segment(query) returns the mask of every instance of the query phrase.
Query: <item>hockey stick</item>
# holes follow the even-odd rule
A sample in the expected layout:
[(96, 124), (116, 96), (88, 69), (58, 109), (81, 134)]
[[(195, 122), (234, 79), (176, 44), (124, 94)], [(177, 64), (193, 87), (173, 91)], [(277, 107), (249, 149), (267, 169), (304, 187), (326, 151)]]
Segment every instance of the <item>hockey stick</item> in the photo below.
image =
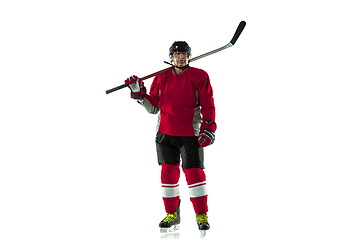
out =
[[(189, 62), (193, 62), (200, 59), (208, 56), (221, 51), (228, 48), (232, 47), (236, 42), (246, 25), (246, 23), (245, 21), (241, 21), (237, 28), (235, 33), (233, 37), (230, 42), (226, 45), (222, 47), (217, 49), (201, 55), (190, 59)], [(155, 76), (168, 71), (172, 69), (174, 67), (171, 67), (164, 69), (146, 76), (139, 79), (144, 80)], [(108, 90), (107, 89), (106, 94), (108, 94), (126, 87), (129, 85), (127, 84), (123, 84), (119, 86)]]

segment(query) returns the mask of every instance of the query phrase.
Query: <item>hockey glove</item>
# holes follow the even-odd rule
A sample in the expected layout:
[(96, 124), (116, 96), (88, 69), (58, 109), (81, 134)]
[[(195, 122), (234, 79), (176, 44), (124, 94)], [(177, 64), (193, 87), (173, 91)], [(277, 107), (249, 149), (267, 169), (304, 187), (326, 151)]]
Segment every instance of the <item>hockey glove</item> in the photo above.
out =
[(215, 139), (215, 132), (217, 128), (217, 126), (215, 122), (213, 121), (209, 121), (205, 120), (202, 124), (200, 129), (200, 133), (198, 137), (198, 141), (201, 147), (203, 148), (210, 145), (214, 143)]
[(137, 77), (137, 76), (134, 75), (125, 80), (126, 85), (127, 84), (131, 91), (131, 98), (138, 100), (139, 99), (143, 96), (146, 95), (146, 89), (142, 80)]

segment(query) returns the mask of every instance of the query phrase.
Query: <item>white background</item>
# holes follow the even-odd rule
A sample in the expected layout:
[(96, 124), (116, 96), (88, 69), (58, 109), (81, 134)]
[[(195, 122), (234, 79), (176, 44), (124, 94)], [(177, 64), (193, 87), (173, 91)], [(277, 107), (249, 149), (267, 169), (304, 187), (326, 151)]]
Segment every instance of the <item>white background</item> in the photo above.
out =
[[(120, 85), (130, 75), (144, 76), (167, 67), (162, 61), (168, 60), (168, 49), (174, 40), (186, 40), (191, 47), (194, 57), (228, 44), (241, 19), (248, 23), (235, 46), (191, 64), (208, 72), (213, 85), (218, 127), (215, 144), (205, 149), (205, 161), (209, 192), (209, 217), (211, 228), (206, 239), (359, 239), (360, 213), (359, 173), (360, 147), (359, 29), (360, 17), (356, 1), (160, 1), (78, 1), (5, 1), (0, 4), (0, 107), (1, 112), (0, 189), (0, 239), (152, 239), (165, 238), (198, 239), (199, 236), (183, 173), (181, 177), (182, 211), (181, 231), (175, 235), (160, 236), (157, 224), (165, 215), (161, 197), (160, 174), (154, 143), (156, 116), (147, 114), (143, 108), (130, 98), (128, 88), (106, 96), (105, 90)], [(144, 83), (149, 90), (152, 79)]]

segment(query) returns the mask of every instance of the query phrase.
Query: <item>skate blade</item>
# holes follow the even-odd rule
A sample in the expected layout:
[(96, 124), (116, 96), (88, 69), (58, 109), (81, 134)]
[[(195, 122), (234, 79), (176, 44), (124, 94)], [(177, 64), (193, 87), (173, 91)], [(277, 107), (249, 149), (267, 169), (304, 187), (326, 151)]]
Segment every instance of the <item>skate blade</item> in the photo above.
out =
[(180, 229), (180, 228), (179, 224), (175, 225), (174, 225), (168, 228), (160, 228), (160, 232), (163, 233), (167, 233), (176, 231)]
[(205, 237), (207, 230), (200, 230), (201, 237)]

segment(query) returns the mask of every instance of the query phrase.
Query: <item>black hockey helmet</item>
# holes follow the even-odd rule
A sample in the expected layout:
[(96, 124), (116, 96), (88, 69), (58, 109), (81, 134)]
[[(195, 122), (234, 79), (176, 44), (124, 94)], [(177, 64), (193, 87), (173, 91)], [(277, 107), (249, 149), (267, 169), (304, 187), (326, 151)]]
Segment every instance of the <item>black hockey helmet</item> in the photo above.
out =
[(175, 41), (171, 46), (169, 49), (169, 56), (172, 57), (172, 54), (175, 52), (187, 52), (190, 58), (191, 54), (191, 49), (189, 45), (184, 41)]

